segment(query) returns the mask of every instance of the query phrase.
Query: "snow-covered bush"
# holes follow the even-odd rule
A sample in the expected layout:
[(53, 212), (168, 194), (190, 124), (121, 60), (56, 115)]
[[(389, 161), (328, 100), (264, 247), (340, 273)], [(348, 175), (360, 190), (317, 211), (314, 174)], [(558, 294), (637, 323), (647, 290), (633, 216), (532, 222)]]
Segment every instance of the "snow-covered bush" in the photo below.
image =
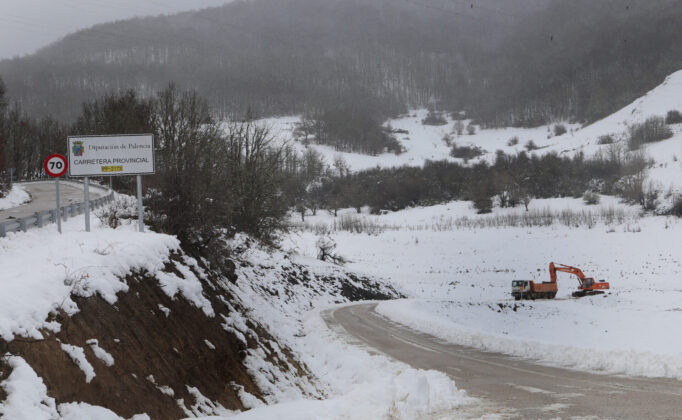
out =
[(335, 250), (337, 246), (336, 242), (332, 238), (328, 236), (322, 236), (316, 241), (316, 246), (318, 250), (317, 258), (322, 261), (331, 262), (335, 264), (343, 265), (346, 261), (343, 257), (336, 254)]
[(133, 219), (137, 219), (137, 201), (134, 197), (125, 195), (118, 195), (112, 203), (94, 212), (95, 216), (102, 222), (102, 224), (114, 229), (122, 225), (125, 221), (129, 221)]
[(507, 146), (511, 147), (516, 145), (519, 143), (519, 139), (517, 136), (513, 136), (515, 137), (510, 138), (507, 143)]

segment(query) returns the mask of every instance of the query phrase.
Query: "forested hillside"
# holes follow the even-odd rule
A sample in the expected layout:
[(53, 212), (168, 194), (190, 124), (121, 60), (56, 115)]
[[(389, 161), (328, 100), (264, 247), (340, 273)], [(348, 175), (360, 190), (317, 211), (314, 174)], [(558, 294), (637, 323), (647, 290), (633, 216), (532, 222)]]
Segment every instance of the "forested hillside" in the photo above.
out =
[(534, 126), (558, 117), (590, 122), (603, 117), (628, 104), (662, 82), (667, 75), (682, 68), (682, 34), (679, 29), (682, 18), (682, 0), (633, 1), (613, 0), (556, 0), (545, 11), (533, 16), (491, 57), (486, 60), (489, 84), (481, 90), (483, 94), (470, 96), (469, 104), (481, 121), (498, 126)]
[(60, 119), (75, 119), (82, 103), (112, 91), (132, 88), (147, 98), (172, 81), (198, 92), (208, 100), (217, 116), (243, 115), (248, 108), (257, 116), (280, 115), (350, 107), (378, 119), (404, 111), (410, 107), (432, 106), (449, 111), (467, 110), (471, 116), (488, 125), (532, 125), (559, 118), (590, 120), (608, 114), (654, 86), (682, 65), (680, 35), (677, 27), (682, 18), (679, 0), (586, 1), (537, 0), (483, 1), (468, 2), (437, 0), (254, 0), (191, 13), (114, 22), (77, 32), (33, 55), (0, 62), (0, 76), (5, 80), (10, 98), (20, 101), (24, 110), (33, 115), (51, 115)]

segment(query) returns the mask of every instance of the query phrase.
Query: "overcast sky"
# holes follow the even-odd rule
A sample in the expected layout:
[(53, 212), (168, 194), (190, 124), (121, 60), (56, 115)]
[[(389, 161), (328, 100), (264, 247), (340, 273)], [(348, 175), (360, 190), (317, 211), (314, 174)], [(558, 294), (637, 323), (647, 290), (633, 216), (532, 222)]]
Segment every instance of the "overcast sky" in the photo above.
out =
[(171, 14), (176, 12), (220, 5), (228, 0), (0, 0), (0, 59), (33, 53), (36, 49), (47, 45), (76, 30), (89, 27), (95, 24), (137, 16)]

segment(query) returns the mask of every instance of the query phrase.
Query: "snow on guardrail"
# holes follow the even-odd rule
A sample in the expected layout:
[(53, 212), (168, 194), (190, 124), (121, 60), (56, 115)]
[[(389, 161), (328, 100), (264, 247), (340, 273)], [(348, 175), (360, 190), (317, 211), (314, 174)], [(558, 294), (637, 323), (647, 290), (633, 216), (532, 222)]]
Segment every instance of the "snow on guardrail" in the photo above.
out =
[[(0, 237), (5, 237), (7, 233), (21, 231), (25, 232), (29, 229), (44, 226), (51, 223), (56, 223), (57, 217), (61, 217), (65, 221), (70, 217), (74, 217), (84, 213), (85, 207), (83, 202), (76, 202), (59, 208), (59, 212), (57, 209), (46, 210), (41, 212), (37, 212), (30, 216), (9, 220), (4, 222), (0, 222)], [(108, 194), (102, 197), (96, 199), (90, 200), (90, 209), (95, 209), (99, 208), (113, 200), (114, 194), (113, 190), (109, 190)], [(79, 183), (78, 181), (69, 180), (68, 182), (74, 182)], [(36, 182), (45, 182), (43, 181), (33, 181)]]

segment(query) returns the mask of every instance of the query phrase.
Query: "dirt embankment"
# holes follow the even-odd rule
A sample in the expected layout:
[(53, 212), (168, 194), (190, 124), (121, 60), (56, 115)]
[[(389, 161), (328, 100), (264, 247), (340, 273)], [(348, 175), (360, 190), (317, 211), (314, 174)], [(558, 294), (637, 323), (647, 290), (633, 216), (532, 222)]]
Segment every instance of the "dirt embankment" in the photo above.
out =
[[(261, 398), (261, 393), (243, 363), (247, 348), (266, 347), (271, 358), (278, 357), (268, 343), (272, 338), (262, 327), (247, 321), (248, 327), (259, 335), (260, 343), (248, 335), (246, 345), (231, 332), (225, 330), (221, 324), (233, 308), (238, 308), (230, 296), (204, 281), (204, 295), (211, 303), (216, 315), (212, 318), (181, 296), (171, 299), (162, 290), (158, 280), (143, 272), (126, 277), (130, 288), (127, 293), (119, 293), (116, 305), (111, 305), (98, 296), (75, 299), (81, 311), (70, 318), (61, 312), (53, 317), (63, 326), (57, 335), (43, 330), (44, 339), (36, 341), (18, 338), (11, 342), (0, 342), (0, 352), (22, 356), (43, 380), (48, 388), (48, 395), (59, 403), (79, 401), (108, 408), (126, 418), (139, 413), (146, 413), (153, 419), (174, 419), (187, 417), (188, 410), (198, 414), (213, 414), (206, 408), (195, 407), (198, 402), (187, 387), (194, 387), (205, 397), (227, 409), (241, 410), (245, 408), (238, 395), (240, 389)], [(61, 342), (83, 348), (87, 359), (94, 368), (96, 376), (87, 384), (84, 373), (61, 348)], [(289, 352), (283, 349), (288, 361), (271, 360), (283, 371), (294, 367), (299, 375), (306, 375), (305, 369), (299, 366)], [(96, 339), (99, 346), (113, 356), (114, 363), (111, 367), (98, 358), (87, 341)], [(0, 362), (0, 381), (10, 374), (8, 365)], [(172, 263), (166, 269), (180, 276)], [(0, 402), (7, 396), (0, 387)]]

